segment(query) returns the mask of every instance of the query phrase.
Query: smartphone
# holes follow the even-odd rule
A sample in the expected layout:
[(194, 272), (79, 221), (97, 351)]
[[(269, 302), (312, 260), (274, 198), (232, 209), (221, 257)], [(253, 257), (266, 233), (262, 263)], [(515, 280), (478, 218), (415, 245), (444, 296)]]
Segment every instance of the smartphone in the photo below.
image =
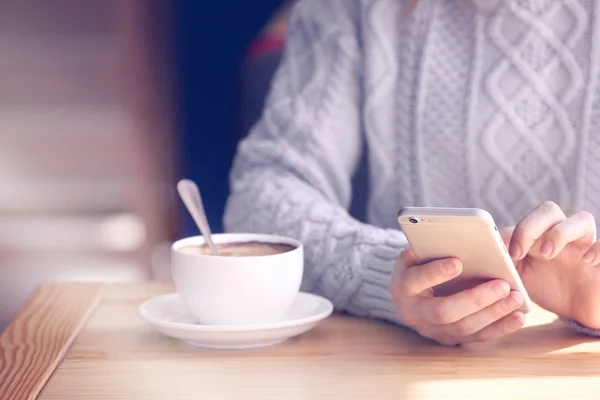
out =
[(509, 283), (511, 289), (519, 292), (523, 295), (524, 301), (519, 311), (526, 313), (531, 310), (531, 301), (492, 217), (487, 211), (475, 208), (448, 208), (408, 207), (400, 210), (398, 214), (398, 222), (409, 243), (420, 263), (451, 257), (459, 259), (463, 264), (462, 274), (450, 281), (432, 288), (436, 296), (447, 296), (471, 288), (493, 279), (501, 279)]

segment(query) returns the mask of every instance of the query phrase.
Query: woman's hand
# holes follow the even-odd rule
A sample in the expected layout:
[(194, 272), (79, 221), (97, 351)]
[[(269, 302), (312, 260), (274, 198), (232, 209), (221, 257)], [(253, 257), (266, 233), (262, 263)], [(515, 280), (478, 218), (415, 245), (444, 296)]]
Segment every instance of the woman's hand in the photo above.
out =
[(567, 218), (559, 206), (551, 202), (545, 202), (538, 206), (515, 227), (501, 230), (503, 237), (531, 299), (542, 307), (561, 316), (573, 319), (593, 329), (600, 329), (600, 243), (596, 238), (596, 221), (590, 213), (580, 212)]
[(462, 268), (460, 261), (455, 259), (439, 260), (417, 266), (417, 259), (413, 251), (409, 249), (397, 260), (390, 286), (391, 293), (398, 307), (404, 323), (418, 331), (421, 335), (445, 345), (452, 345), (491, 341), (518, 330), (526, 322), (522, 312), (516, 312), (523, 300), (522, 295), (515, 291), (511, 291), (507, 282), (500, 280), (489, 281), (474, 288), (446, 297), (434, 297), (432, 287), (450, 280), (460, 275)]

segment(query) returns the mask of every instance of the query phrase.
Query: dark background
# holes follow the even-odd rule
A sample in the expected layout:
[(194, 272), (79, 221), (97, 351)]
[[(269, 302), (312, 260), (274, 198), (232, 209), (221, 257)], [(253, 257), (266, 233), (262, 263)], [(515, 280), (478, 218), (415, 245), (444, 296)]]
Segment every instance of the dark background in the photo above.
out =
[[(230, 0), (179, 0), (174, 3), (174, 24), (175, 74), (178, 103), (178, 122), (181, 140), (181, 175), (197, 181), (202, 193), (210, 225), (216, 233), (222, 231), (222, 216), (228, 192), (228, 175), (237, 142), (236, 135), (236, 103), (238, 84), (238, 75), (245, 50), (281, 2), (277, 0), (246, 1)], [(188, 215), (182, 215), (183, 235), (196, 234), (197, 230)]]

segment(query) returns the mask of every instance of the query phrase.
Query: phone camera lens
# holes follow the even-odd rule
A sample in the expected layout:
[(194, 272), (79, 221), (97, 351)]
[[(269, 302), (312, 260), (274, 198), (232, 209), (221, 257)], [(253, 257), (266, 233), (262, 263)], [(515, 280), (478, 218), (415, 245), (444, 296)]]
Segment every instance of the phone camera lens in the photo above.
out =
[(415, 218), (410, 218), (409, 221), (414, 224), (418, 223), (418, 220)]

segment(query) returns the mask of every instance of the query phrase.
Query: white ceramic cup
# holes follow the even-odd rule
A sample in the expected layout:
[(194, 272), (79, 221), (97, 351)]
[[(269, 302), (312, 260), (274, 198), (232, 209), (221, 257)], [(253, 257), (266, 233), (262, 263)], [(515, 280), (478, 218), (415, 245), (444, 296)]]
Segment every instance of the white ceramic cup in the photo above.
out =
[(302, 279), (304, 259), (302, 243), (294, 239), (280, 236), (259, 234), (213, 234), (214, 243), (255, 242), (278, 243), (291, 245), (295, 247), (292, 251), (270, 255), (233, 257), (229, 256), (216, 256), (183, 252), (180, 248), (191, 245), (203, 245), (205, 242), (202, 236), (191, 237), (179, 240), (172, 245), (171, 256), (171, 267), (174, 284), (183, 302), (199, 323), (214, 325), (236, 325), (259, 324), (281, 321), (292, 305), (299, 292)]

